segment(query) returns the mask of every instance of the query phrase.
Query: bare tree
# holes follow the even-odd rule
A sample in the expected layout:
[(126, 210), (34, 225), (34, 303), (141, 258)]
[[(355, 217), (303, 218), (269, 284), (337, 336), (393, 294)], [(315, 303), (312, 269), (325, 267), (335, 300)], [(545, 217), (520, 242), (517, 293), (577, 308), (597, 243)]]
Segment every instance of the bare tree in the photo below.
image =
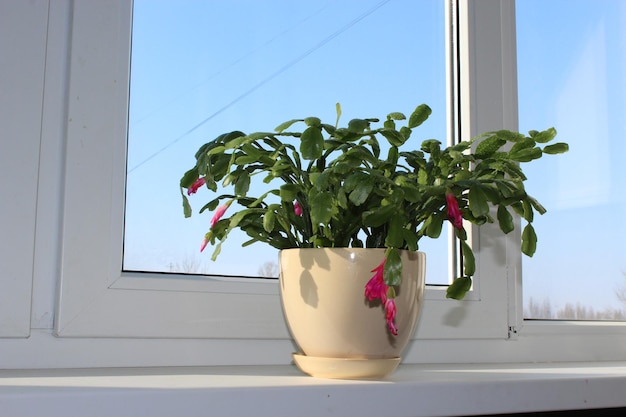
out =
[(622, 274), (624, 281), (619, 287), (615, 289), (615, 294), (619, 301), (625, 305), (626, 305), (626, 274), (624, 271)]
[(567, 303), (562, 307), (555, 310), (552, 305), (549, 299), (545, 299), (540, 303), (536, 301), (531, 297), (524, 309), (524, 317), (531, 319), (558, 320), (620, 320), (618, 321), (626, 320), (626, 310), (609, 307), (602, 310), (597, 310), (593, 307), (578, 303)]
[(545, 299), (540, 303), (536, 302), (532, 297), (529, 300), (527, 305), (524, 309), (524, 315), (526, 318), (537, 319), (553, 319), (552, 306), (549, 300)]
[(209, 271), (209, 267), (201, 260), (195, 256), (186, 255), (184, 258), (175, 262), (171, 262), (169, 265), (169, 272), (176, 273), (201, 274), (207, 274)]
[(258, 275), (262, 277), (275, 278), (279, 276), (279, 267), (277, 263), (271, 261), (267, 261), (260, 266), (257, 271)]

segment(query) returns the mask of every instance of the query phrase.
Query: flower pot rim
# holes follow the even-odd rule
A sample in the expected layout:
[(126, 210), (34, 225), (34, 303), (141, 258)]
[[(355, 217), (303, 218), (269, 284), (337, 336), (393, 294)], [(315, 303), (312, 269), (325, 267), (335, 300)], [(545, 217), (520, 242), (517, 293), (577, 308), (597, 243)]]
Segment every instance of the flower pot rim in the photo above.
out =
[[(329, 251), (327, 250), (333, 251), (344, 250), (356, 252), (369, 251), (375, 250), (384, 251), (388, 248), (372, 248), (338, 247), (327, 247), (309, 248), (295, 247), (293, 248), (289, 248), (281, 249), (280, 252), (285, 251), (289, 251), (302, 250), (311, 251), (315, 250), (320, 251)], [(425, 252), (418, 250), (401, 249), (397, 249), (398, 251), (416, 253), (425, 253)]]

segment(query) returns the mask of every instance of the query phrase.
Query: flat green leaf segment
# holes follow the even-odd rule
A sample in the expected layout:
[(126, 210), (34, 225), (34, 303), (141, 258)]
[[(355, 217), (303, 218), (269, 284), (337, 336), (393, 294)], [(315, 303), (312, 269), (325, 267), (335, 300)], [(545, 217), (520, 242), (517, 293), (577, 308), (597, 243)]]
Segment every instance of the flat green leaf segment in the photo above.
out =
[[(414, 130), (428, 121), (432, 111), (425, 103), (418, 106), (407, 116), (400, 112), (393, 112), (381, 119), (371, 117), (354, 119), (341, 127), (341, 106), (337, 104), (337, 120), (331, 125), (314, 116), (288, 120), (272, 131), (261, 131), (248, 134), (236, 130), (223, 134), (201, 146), (195, 154), (196, 163), (180, 179), (184, 216), (191, 216), (193, 195), (199, 180), (209, 199), (199, 211), (214, 211), (233, 200), (241, 208), (213, 218), (211, 227), (206, 235), (208, 243), (215, 246), (214, 258), (230, 232), (238, 227), (250, 237), (243, 245), (262, 242), (279, 249), (295, 247), (353, 247), (388, 248), (384, 279), (389, 287), (398, 285), (402, 268), (397, 249), (418, 250), (421, 237), (440, 238), (444, 222), (451, 221), (461, 245), (464, 262), (463, 274), (449, 286), (447, 297), (461, 299), (470, 289), (476, 268), (473, 251), (467, 241), (466, 224), (496, 223), (504, 234), (514, 230), (520, 218), (526, 222), (522, 232), (521, 250), (530, 257), (537, 249), (537, 237), (532, 224), (535, 213), (544, 214), (545, 208), (527, 193), (524, 186), (525, 176), (520, 165), (547, 155), (566, 153), (569, 147), (564, 143), (552, 143), (556, 136), (556, 130), (532, 131), (527, 135), (505, 130), (489, 132), (446, 148), (436, 139), (424, 140), (419, 147), (404, 149), (418, 140)], [(250, 195), (259, 182), (269, 185), (270, 190), (260, 195)], [(381, 143), (387, 143), (389, 151), (381, 155)]]
[(385, 284), (389, 286), (396, 286), (400, 284), (401, 280), (402, 266), (402, 262), (399, 253), (397, 249), (389, 249), (386, 254), (386, 263), (385, 261), (383, 276), (384, 276)]

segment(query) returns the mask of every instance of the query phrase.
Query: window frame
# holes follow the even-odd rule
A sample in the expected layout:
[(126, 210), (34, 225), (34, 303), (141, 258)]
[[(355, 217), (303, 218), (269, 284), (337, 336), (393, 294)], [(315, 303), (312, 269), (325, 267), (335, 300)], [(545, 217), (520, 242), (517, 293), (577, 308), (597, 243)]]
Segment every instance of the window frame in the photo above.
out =
[[(63, 229), (62, 283), (55, 329), (58, 336), (157, 337), (264, 338), (284, 338), (288, 336), (282, 319), (277, 283), (265, 280), (207, 278), (194, 280), (174, 275), (170, 277), (157, 274), (141, 274), (121, 272), (123, 220), (123, 196), (126, 126), (128, 91), (128, 59), (130, 48), (130, 2), (118, 1), (115, 8), (80, 2), (74, 5), (70, 68), (66, 162), (66, 178)], [(419, 332), (422, 337), (457, 337), (457, 333), (469, 331), (468, 325), (442, 332), (437, 326), (428, 326), (432, 315), (445, 316), (455, 304), (444, 299), (442, 289), (427, 290), (427, 308)], [(467, 302), (476, 317), (472, 334), (481, 337), (506, 337), (507, 324), (501, 321), (499, 330), (483, 325), (494, 320), (490, 309), (475, 308), (491, 298), (496, 302), (501, 299), (488, 290), (477, 288)], [(107, 192), (84, 198), (84, 190), (89, 188), (88, 182), (100, 183)], [(480, 258), (489, 255), (484, 251), (477, 251), (478, 261), (477, 283), (483, 276), (499, 274), (487, 272)], [(193, 317), (204, 317), (212, 325), (194, 325)], [(132, 314), (136, 305), (141, 305), (145, 315)], [(192, 306), (194, 308), (165, 310), (176, 305)], [(158, 318), (167, 319), (174, 326), (164, 326)], [(91, 22), (92, 14), (103, 17), (95, 24)], [(215, 320), (227, 308), (228, 315)], [(92, 247), (87, 255), (81, 248)]]
[[(0, 143), (0, 193), (3, 197), (0, 206), (0, 235), (10, 237), (10, 243), (5, 244), (0, 252), (1, 277), (0, 282), (0, 337), (22, 338), (30, 336), (31, 318), (31, 295), (33, 284), (32, 260), (35, 254), (35, 224), (38, 187), (32, 185), (20, 186), (15, 180), (16, 173), (23, 178), (37, 178), (39, 169), (40, 141), (42, 130), (41, 112), (43, 99), (48, 6), (42, 2), (16, 2), (10, 4), (0, 3), (0, 48), (3, 59), (2, 77), (0, 77), (0, 89), (2, 96), (0, 111), (0, 121), (3, 137)], [(16, 47), (15, 38), (20, 40), (20, 47)], [(18, 26), (11, 23), (17, 20), (22, 23)]]
[[(111, 348), (114, 352), (133, 341), (133, 356), (139, 363), (162, 364), (201, 363), (206, 364), (277, 363), (290, 361), (279, 354), (294, 351), (283, 319), (276, 281), (214, 277), (195, 279), (179, 275), (121, 273), (126, 129), (130, 41), (131, 0), (73, 2), (71, 20), (72, 24), (67, 85), (67, 108), (60, 269), (53, 333), (63, 339), (109, 338), (116, 341)], [(606, 338), (601, 345), (585, 344), (606, 353), (605, 358), (623, 357), (625, 337), (616, 332), (624, 326), (582, 326), (577, 323), (551, 324), (524, 322), (521, 310), (521, 257), (519, 249), (519, 227), (510, 235), (502, 236), (495, 224), (472, 228), (471, 235), (475, 249), (477, 269), (474, 289), (464, 302), (445, 300), (445, 289), (428, 287), (418, 329), (404, 362), (522, 361), (556, 357), (567, 340), (579, 341), (591, 333), (618, 338), (622, 344), (607, 352)], [(462, 95), (449, 111), (451, 124), (460, 126), (461, 137), (466, 138), (482, 131), (504, 128), (517, 129), (517, 116), (514, 0), (460, 0), (458, 12), (451, 1), (448, 13), (449, 27), (460, 32), (458, 72), (450, 75), (450, 94), (457, 82)], [(191, 354), (185, 358), (142, 358), (146, 349), (154, 348), (156, 340), (166, 340)], [(568, 356), (582, 361), (590, 352), (585, 350)], [(201, 346), (214, 356), (202, 359)], [(454, 106), (458, 106), (460, 117), (454, 120)], [(465, 354), (459, 358), (458, 351), (462, 345)], [(236, 352), (247, 352), (244, 359)], [(451, 61), (456, 58), (452, 47)]]

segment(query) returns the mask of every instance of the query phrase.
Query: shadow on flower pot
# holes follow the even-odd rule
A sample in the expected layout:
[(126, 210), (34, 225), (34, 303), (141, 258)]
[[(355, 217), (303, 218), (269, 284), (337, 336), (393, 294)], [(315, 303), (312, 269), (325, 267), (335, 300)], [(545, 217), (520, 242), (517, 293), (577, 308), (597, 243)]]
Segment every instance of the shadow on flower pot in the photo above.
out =
[(300, 284), (300, 293), (303, 300), (306, 304), (314, 308), (317, 308), (319, 300), (318, 295), (317, 286), (312, 275), (310, 271), (306, 270), (301, 273), (299, 282)]

